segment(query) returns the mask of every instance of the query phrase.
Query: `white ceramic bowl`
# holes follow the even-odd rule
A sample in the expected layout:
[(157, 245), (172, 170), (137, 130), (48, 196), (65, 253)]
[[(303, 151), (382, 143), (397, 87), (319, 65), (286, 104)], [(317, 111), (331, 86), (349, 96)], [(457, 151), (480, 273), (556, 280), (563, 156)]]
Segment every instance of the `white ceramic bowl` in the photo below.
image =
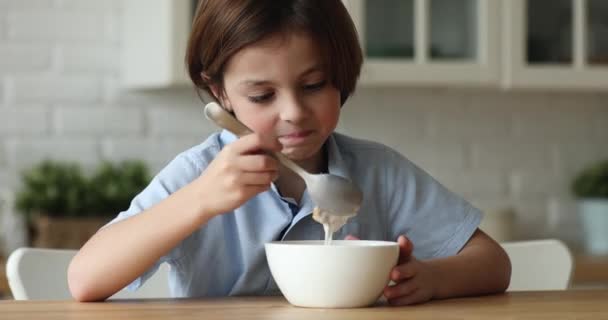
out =
[(304, 307), (331, 308), (342, 308), (363, 307), (373, 305), (381, 295), (384, 287), (388, 284), (390, 271), (397, 263), (399, 250), (397, 242), (353, 240), (332, 241), (332, 245), (324, 245), (323, 241), (310, 241), (278, 241), (265, 244), (267, 258), (272, 275), (282, 293), (292, 305)]

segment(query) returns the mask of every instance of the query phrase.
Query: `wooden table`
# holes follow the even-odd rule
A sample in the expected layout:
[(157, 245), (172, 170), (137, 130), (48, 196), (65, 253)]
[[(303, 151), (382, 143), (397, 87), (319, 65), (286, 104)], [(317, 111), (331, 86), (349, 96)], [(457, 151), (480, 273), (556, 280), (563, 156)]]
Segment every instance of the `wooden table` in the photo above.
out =
[(587, 285), (600, 287), (601, 286), (608, 288), (608, 256), (595, 256), (582, 254), (575, 256), (575, 263), (571, 283), (575, 286), (583, 286)]
[(7, 297), (10, 295), (10, 291), (7, 278), (6, 277), (6, 273), (5, 266), (6, 262), (4, 258), (0, 254), (0, 299)]
[(293, 307), (283, 297), (252, 297), (205, 299), (127, 300), (97, 303), (78, 303), (70, 301), (51, 302), (21, 301), (0, 301), (0, 319), (6, 320), (27, 319), (88, 319), (92, 320), (125, 319), (193, 319), (304, 319), (308, 320), (343, 319), (493, 319), (608, 319), (608, 290), (572, 290), (570, 291), (536, 292), (523, 292), (489, 296), (433, 301), (422, 305), (403, 307), (376, 306), (371, 308), (349, 309), (312, 309)]

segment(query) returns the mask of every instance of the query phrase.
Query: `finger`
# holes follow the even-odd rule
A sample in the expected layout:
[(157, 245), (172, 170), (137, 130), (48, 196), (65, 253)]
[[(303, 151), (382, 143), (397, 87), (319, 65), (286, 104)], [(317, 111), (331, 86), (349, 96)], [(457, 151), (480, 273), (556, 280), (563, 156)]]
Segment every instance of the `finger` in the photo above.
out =
[(412, 278), (416, 275), (416, 270), (413, 264), (409, 263), (405, 263), (397, 266), (392, 269), (390, 275), (390, 279), (393, 281), (397, 282)]
[(425, 299), (422, 295), (422, 290), (417, 290), (416, 288), (416, 290), (407, 295), (406, 295), (391, 299), (387, 299), (387, 302), (392, 306), (399, 306), (412, 305), (424, 302), (429, 299)]
[(253, 154), (271, 151), (277, 152), (281, 150), (282, 146), (276, 138), (264, 137), (258, 134), (254, 133), (239, 138), (238, 140), (228, 145), (228, 147), (232, 148), (236, 153), (241, 154)]
[(261, 185), (248, 185), (243, 188), (242, 199), (249, 199), (258, 194), (267, 191), (270, 187), (270, 185), (265, 185), (267, 186)]
[(413, 244), (406, 236), (402, 235), (400, 236), (399, 236), (397, 240), (399, 247), (399, 260), (398, 264), (403, 264), (407, 262), (412, 254), (413, 250)]
[(350, 235), (348, 235), (343, 239), (348, 240), (360, 240), (359, 238), (349, 234)]
[(239, 175), (239, 184), (247, 186), (263, 186), (270, 187), (270, 185), (278, 176), (278, 172), (274, 171), (269, 171), (267, 172), (244, 172)]
[(238, 157), (238, 165), (240, 169), (246, 172), (278, 172), (279, 168), (278, 161), (274, 158), (268, 155), (259, 154), (257, 155), (246, 155)]
[(388, 286), (384, 288), (383, 295), (389, 300), (405, 296), (410, 295), (415, 292), (418, 288), (416, 284), (412, 281), (405, 281), (392, 286)]

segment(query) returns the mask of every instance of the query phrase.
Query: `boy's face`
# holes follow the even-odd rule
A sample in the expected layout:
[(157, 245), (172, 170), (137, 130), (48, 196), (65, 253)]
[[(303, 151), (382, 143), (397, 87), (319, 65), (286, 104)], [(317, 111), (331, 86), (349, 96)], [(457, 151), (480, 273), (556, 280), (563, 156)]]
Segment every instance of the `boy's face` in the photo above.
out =
[(335, 129), (339, 118), (340, 108), (340, 93), (330, 82), (330, 76), (324, 72), (323, 61), (313, 39), (306, 34), (290, 32), (284, 35), (276, 35), (242, 49), (229, 60), (224, 73), (225, 98), (221, 103), (227, 108), (233, 111), (242, 122), (254, 131), (267, 136), (276, 137), (283, 146), (282, 152), (290, 158), (298, 162), (319, 161), (321, 148), (327, 138)]

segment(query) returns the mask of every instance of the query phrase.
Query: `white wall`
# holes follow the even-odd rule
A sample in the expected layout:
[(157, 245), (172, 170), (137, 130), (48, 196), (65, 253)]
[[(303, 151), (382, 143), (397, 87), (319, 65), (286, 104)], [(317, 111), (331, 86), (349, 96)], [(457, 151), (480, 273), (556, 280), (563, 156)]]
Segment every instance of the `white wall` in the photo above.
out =
[[(156, 92), (125, 92), (120, 89), (119, 77), (121, 1), (117, 0), (94, 1), (74, 0), (0, 0), (0, 185), (18, 186), (18, 171), (46, 157), (78, 161), (90, 167), (103, 158), (118, 159), (137, 157), (146, 160), (156, 170), (182, 150), (200, 141), (215, 129), (204, 118), (201, 104), (191, 90), (185, 89)], [(579, 228), (575, 223), (575, 211), (568, 187), (574, 172), (586, 164), (608, 156), (608, 94), (556, 93), (529, 92), (525, 93), (504, 93), (497, 91), (386, 88), (360, 90), (345, 106), (340, 126), (341, 130), (354, 135), (380, 141), (396, 148), (451, 188), (485, 209), (513, 206), (517, 214), (517, 234), (521, 239), (557, 235), (574, 244), (578, 244)]]

